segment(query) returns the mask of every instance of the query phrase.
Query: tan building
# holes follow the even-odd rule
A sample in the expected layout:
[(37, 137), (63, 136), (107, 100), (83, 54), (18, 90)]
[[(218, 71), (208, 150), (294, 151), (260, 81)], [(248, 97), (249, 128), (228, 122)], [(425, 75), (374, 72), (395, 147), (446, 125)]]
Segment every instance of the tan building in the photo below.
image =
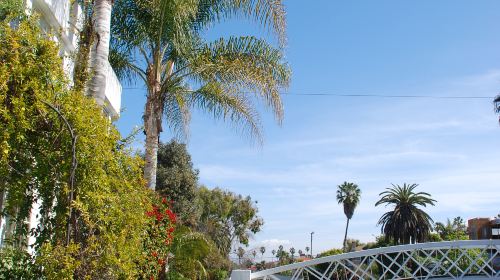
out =
[(469, 239), (473, 240), (488, 239), (500, 239), (500, 214), (495, 218), (474, 218), (468, 220), (468, 227)]

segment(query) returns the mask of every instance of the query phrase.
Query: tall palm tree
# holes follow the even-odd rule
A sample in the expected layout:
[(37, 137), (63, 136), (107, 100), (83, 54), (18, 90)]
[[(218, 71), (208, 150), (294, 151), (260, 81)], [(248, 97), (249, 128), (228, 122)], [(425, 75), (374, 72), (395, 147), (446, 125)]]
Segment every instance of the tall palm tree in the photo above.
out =
[(382, 225), (381, 232), (388, 238), (392, 238), (395, 243), (400, 244), (406, 244), (426, 241), (432, 228), (433, 219), (427, 213), (417, 206), (426, 207), (433, 204), (437, 201), (432, 199), (430, 194), (425, 192), (415, 192), (416, 184), (408, 184), (404, 183), (402, 186), (392, 184), (392, 188), (387, 188), (385, 192), (380, 193), (381, 199), (374, 205), (377, 206), (382, 204), (395, 206), (393, 210), (385, 213), (379, 220), (377, 225)]
[[(123, 79), (129, 79), (137, 75), (144, 83), (147, 89), (147, 98), (143, 116), (146, 139), (145, 156), (145, 177), (148, 187), (155, 189), (158, 143), (164, 117), (172, 131), (178, 135), (185, 135), (191, 109), (195, 107), (207, 112), (216, 118), (230, 121), (238, 125), (255, 138), (261, 140), (261, 127), (258, 114), (253, 101), (260, 99), (273, 111), (276, 119), (281, 122), (283, 115), (283, 109), (280, 97), (280, 91), (289, 85), (290, 69), (283, 59), (283, 48), (285, 37), (285, 13), (281, 0), (122, 0), (114, 3), (110, 61), (118, 76)], [(224, 21), (233, 16), (251, 18), (264, 29), (275, 35), (280, 43), (278, 47), (274, 47), (264, 40), (251, 36), (222, 38), (208, 43), (203, 37), (203, 32), (217, 23)]]
[(344, 183), (338, 186), (336, 199), (339, 204), (343, 204), (344, 213), (347, 218), (345, 234), (343, 244), (344, 251), (346, 248), (346, 243), (349, 224), (350, 219), (353, 217), (354, 211), (360, 201), (361, 191), (357, 185), (353, 183), (344, 182)]

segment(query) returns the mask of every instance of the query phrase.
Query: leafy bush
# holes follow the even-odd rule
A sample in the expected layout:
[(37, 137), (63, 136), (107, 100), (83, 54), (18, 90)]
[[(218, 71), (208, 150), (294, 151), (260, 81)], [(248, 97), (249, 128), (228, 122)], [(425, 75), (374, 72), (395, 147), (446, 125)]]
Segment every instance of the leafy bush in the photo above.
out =
[[(174, 222), (171, 216), (160, 222), (144, 213), (152, 211), (152, 205), (157, 205), (164, 215), (170, 206), (161, 204), (159, 196), (146, 188), (142, 176), (142, 159), (122, 145), (119, 133), (92, 98), (88, 98), (80, 91), (72, 89), (64, 73), (57, 45), (40, 32), (36, 18), (17, 17), (16, 28), (11, 28), (9, 24), (14, 17), (7, 16), (0, 24), (0, 179), (0, 195), (6, 194), (2, 216), (11, 216), (13, 232), (12, 245), (25, 248), (28, 233), (36, 238), (35, 248), (37, 252), (36, 260), (19, 253), (16, 258), (30, 272), (43, 267), (43, 276), (52, 279), (149, 279), (153, 270), (160, 271), (168, 251), (167, 237), (172, 235)], [(39, 225), (33, 230), (29, 230), (27, 221), (35, 201), (40, 204)], [(13, 258), (1, 258), (7, 270), (1, 275), (13, 279), (30, 279), (23, 276), (10, 277), (8, 273), (17, 266), (9, 266), (8, 260)], [(154, 265), (147, 263), (153, 247), (159, 251), (162, 260)]]
[(35, 263), (33, 258), (24, 249), (20, 249), (11, 247), (7, 247), (0, 250), (0, 280), (19, 279), (39, 279), (41, 276), (41, 272), (39, 268)]

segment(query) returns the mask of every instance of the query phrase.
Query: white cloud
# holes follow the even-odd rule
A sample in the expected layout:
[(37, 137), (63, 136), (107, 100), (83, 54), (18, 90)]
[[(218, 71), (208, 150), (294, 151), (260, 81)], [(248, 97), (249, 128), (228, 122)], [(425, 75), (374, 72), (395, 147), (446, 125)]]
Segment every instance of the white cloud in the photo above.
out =
[[(500, 132), (489, 100), (446, 101), (440, 100), (404, 100), (378, 103), (372, 110), (362, 112), (363, 118), (357, 121), (347, 118), (346, 122), (333, 127), (328, 120), (341, 117), (337, 112), (324, 112), (324, 121), (313, 124), (304, 131), (283, 131), (284, 136), (278, 140), (271, 138), (262, 151), (256, 152), (251, 148), (245, 149), (224, 150), (218, 161), (208, 160), (199, 165), (201, 181), (208, 184), (231, 187), (235, 191), (250, 195), (259, 201), (260, 214), (265, 220), (263, 231), (255, 236), (259, 238), (251, 244), (264, 244), (268, 247), (283, 245), (302, 249), (309, 244), (309, 232), (314, 229), (317, 251), (340, 245), (345, 227), (345, 217), (341, 207), (335, 200), (336, 186), (345, 180), (357, 182), (363, 190), (361, 202), (350, 225), (349, 236), (364, 241), (373, 240), (373, 235), (378, 235), (380, 228), (376, 226), (379, 216), (389, 208), (374, 206), (381, 192), (392, 183), (420, 183), (419, 190), (429, 192), (439, 203), (426, 209), (437, 222), (460, 215), (465, 218), (496, 215), (500, 208), (500, 174), (497, 163), (500, 156)], [(442, 89), (423, 91), (442, 95), (489, 95), (500, 87), (500, 70), (495, 70), (484, 74), (445, 82)]]
[(252, 244), (253, 246), (258, 247), (263, 246), (267, 248), (276, 248), (280, 245), (287, 246), (291, 244), (290, 240), (284, 239), (266, 239)]

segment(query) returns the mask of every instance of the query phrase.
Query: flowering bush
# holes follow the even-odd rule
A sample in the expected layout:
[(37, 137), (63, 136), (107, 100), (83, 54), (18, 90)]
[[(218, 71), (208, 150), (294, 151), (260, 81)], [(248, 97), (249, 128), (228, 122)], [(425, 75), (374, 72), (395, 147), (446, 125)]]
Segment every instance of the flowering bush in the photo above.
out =
[(176, 215), (172, 212), (171, 207), (172, 202), (163, 197), (163, 198), (156, 195), (156, 201), (145, 214), (149, 224), (147, 235), (144, 242), (144, 251), (146, 255), (146, 271), (149, 276), (149, 279), (152, 280), (165, 274), (168, 266), (169, 249), (174, 237), (175, 225), (177, 220)]

